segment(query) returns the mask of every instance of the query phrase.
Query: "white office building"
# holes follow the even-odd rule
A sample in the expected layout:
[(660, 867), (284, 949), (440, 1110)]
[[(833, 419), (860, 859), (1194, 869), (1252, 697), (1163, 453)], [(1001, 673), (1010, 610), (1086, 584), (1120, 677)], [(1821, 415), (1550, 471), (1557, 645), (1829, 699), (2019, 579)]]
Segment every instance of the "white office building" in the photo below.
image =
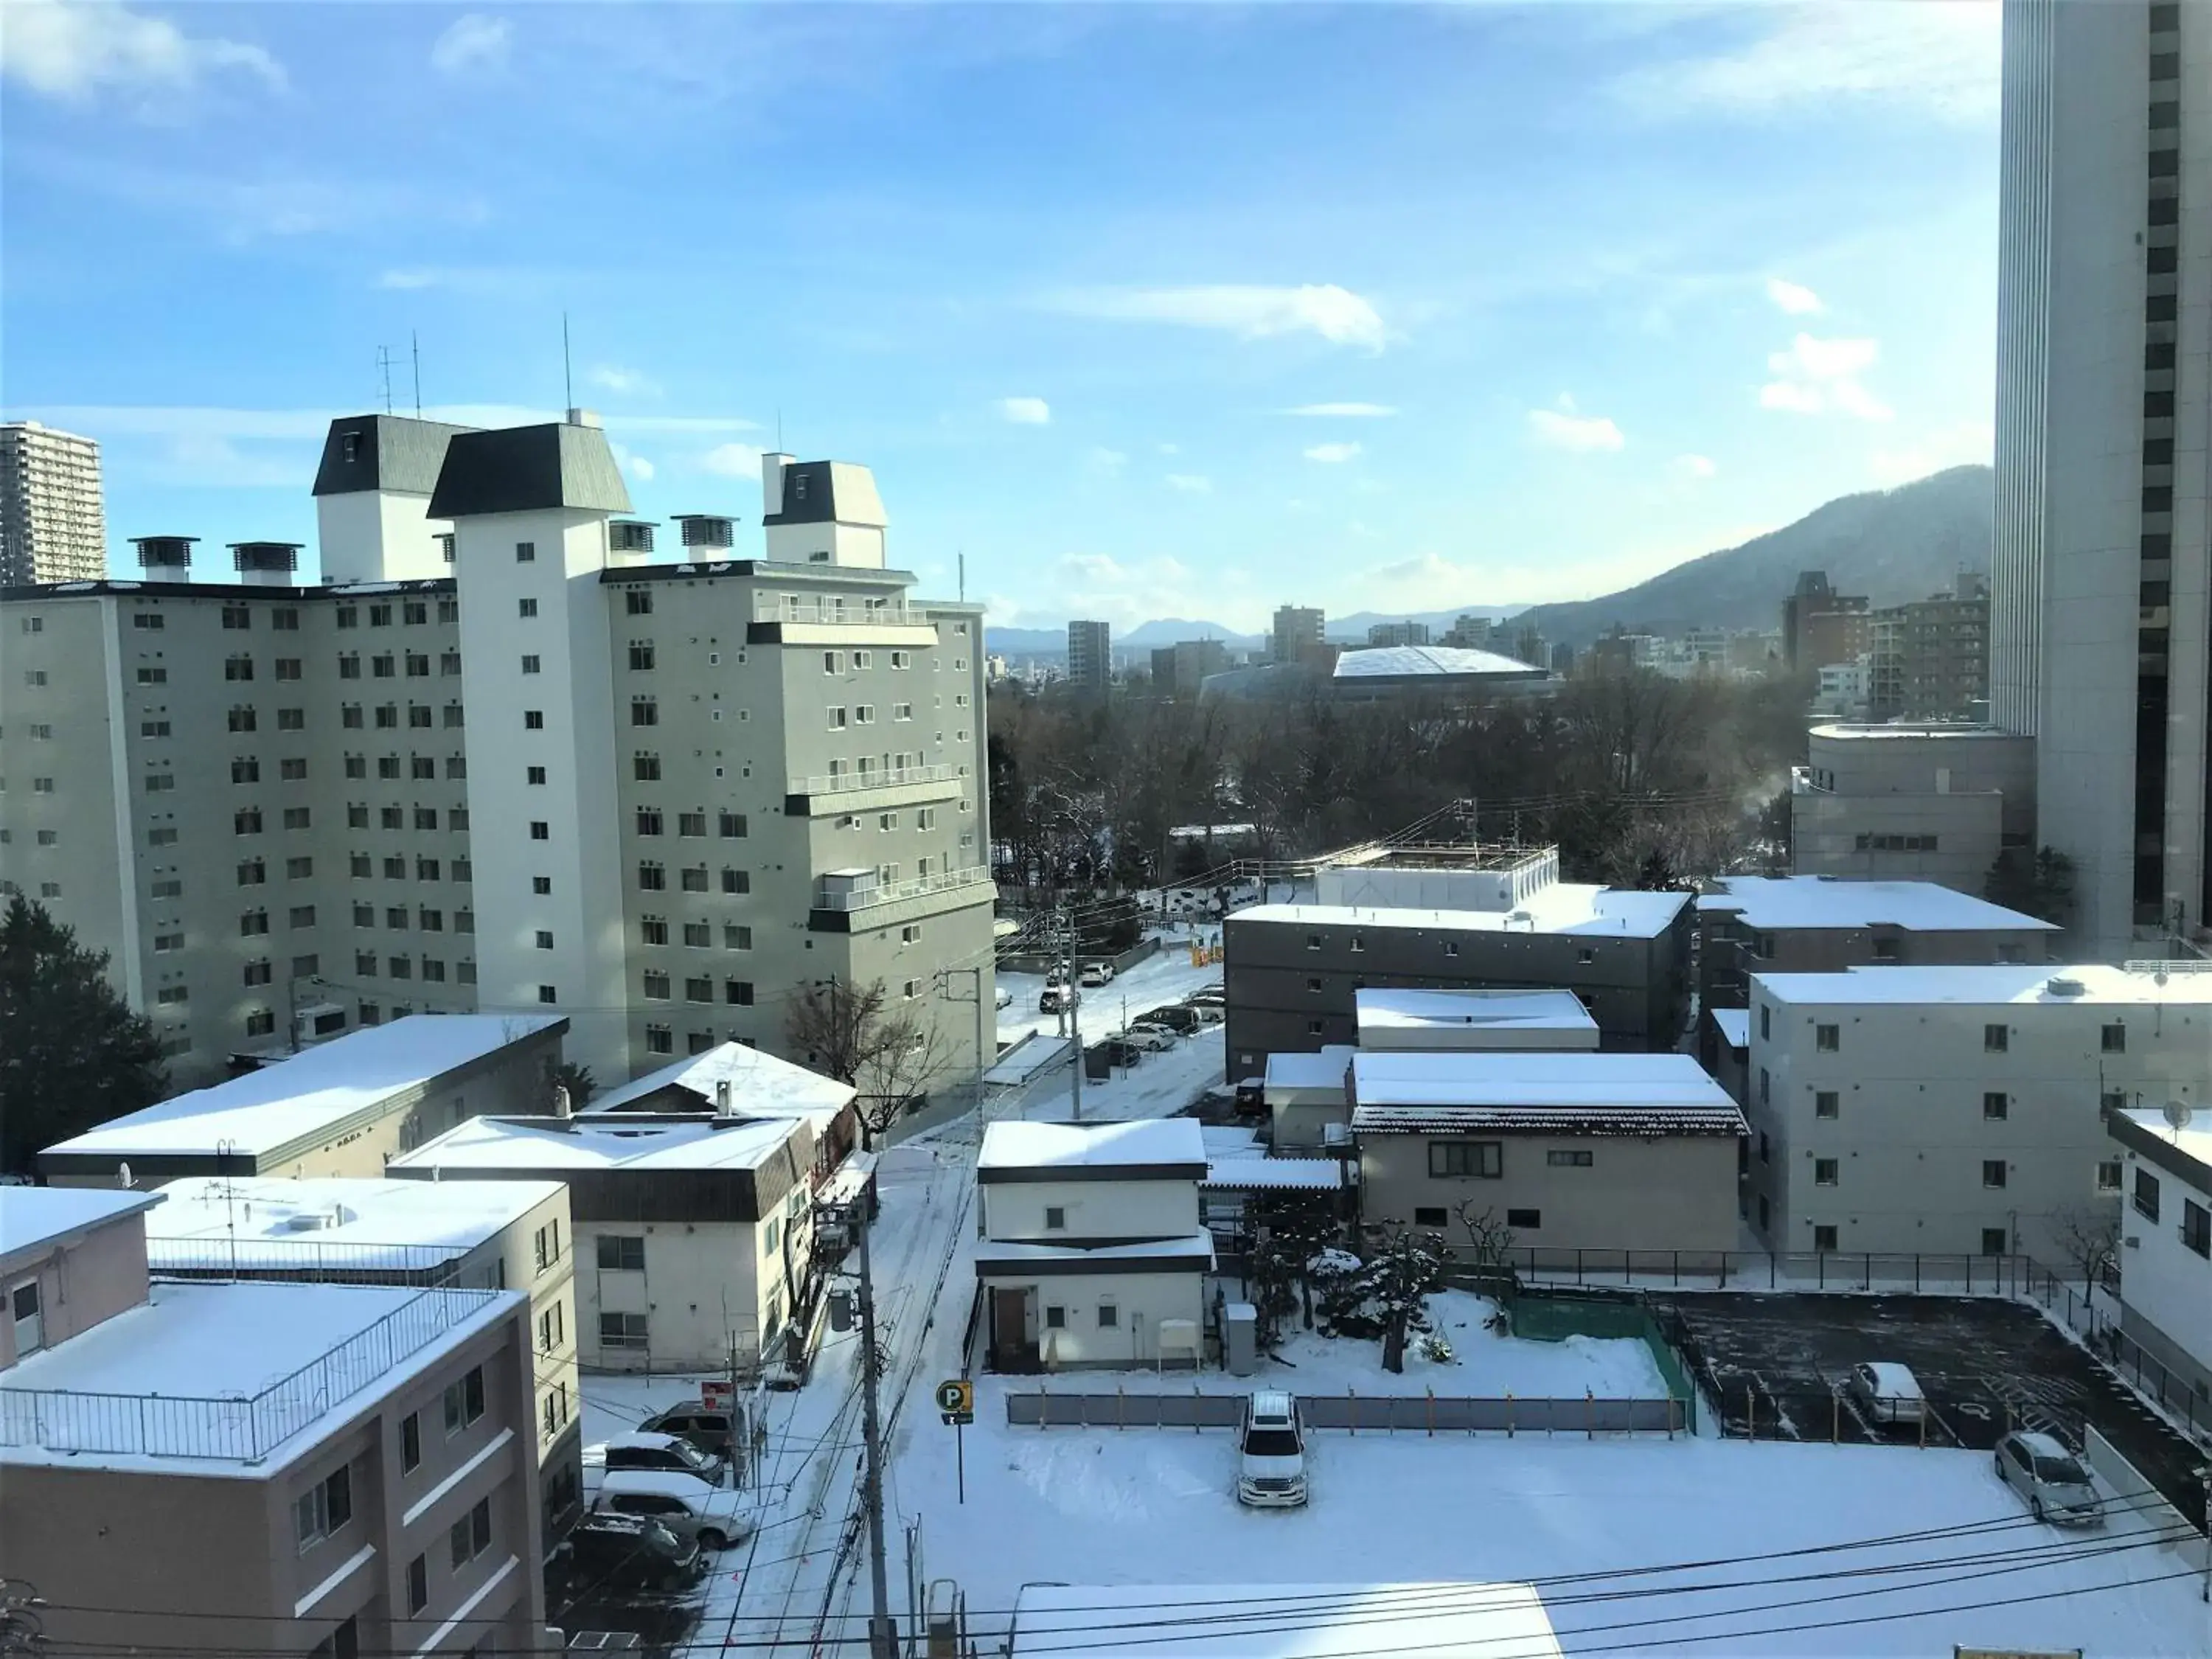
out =
[(2067, 1225), (2116, 1211), (2121, 1180), (2100, 1114), (2172, 1100), (2212, 1104), (2212, 973), (2025, 964), (1858, 967), (1840, 973), (1754, 974), (1751, 979), (1746, 1110), (1752, 1133), (1746, 1190), (1753, 1224), (1775, 1249), (1955, 1255), (2022, 1253), (2063, 1267)]
[(107, 555), (99, 445), (94, 440), (30, 422), (0, 423), (0, 588), (31, 584), (100, 580), (106, 574)]
[(2191, 0), (2074, 3), (2069, 0), (2008, 0), (2004, 9), (1995, 555), (1991, 586), (1991, 714), (1999, 726), (2036, 738), (2038, 838), (2072, 858), (2077, 872), (2075, 949), (2094, 957), (2146, 954), (2133, 940), (2201, 933), (2212, 905), (2212, 800), (2208, 800), (2206, 747), (2212, 701), (2212, 583), (2208, 583), (2212, 427), (2212, 10)]

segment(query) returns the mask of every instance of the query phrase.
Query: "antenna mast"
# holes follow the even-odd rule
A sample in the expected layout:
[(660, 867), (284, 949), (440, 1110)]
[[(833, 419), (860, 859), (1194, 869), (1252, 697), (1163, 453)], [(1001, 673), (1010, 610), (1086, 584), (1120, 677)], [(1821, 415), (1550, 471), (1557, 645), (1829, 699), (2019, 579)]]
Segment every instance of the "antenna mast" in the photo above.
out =
[(574, 408), (573, 385), (571, 368), (568, 319), (565, 310), (562, 314), (562, 335), (564, 389), (564, 420), (568, 410)]
[(412, 359), (415, 416), (419, 420), (422, 416), (420, 375), (419, 336), (416, 331), (410, 329), (410, 355)]

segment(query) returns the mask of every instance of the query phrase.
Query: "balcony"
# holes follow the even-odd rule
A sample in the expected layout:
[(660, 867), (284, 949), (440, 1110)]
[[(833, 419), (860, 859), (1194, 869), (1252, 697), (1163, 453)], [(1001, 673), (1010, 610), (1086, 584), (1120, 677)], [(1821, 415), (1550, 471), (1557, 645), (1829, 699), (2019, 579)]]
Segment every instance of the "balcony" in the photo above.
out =
[(961, 769), (954, 763), (837, 772), (823, 775), (787, 777), (785, 808), (787, 817), (814, 817), (902, 807), (953, 799), (959, 794), (963, 781)]
[(936, 644), (935, 626), (922, 614), (901, 601), (874, 602), (836, 595), (756, 593), (747, 636), (749, 643), (777, 643), (805, 645), (868, 644), (885, 646), (927, 646)]
[(995, 900), (995, 889), (988, 866), (978, 865), (943, 871), (929, 876), (887, 884), (878, 883), (866, 872), (832, 872), (819, 878), (808, 924), (811, 932), (846, 933), (897, 924), (918, 917)]

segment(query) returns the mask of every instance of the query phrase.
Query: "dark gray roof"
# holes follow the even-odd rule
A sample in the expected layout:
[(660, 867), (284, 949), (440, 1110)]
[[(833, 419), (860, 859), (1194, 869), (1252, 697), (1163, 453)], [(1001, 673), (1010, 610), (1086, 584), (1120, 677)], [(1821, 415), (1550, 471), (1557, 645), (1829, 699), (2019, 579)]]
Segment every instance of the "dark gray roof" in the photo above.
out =
[(428, 515), (437, 519), (558, 508), (628, 514), (633, 507), (605, 433), (598, 428), (559, 422), (537, 426), (460, 433), (451, 439), (429, 506)]
[(836, 522), (836, 517), (831, 461), (787, 464), (784, 471), (783, 511), (763, 517), (764, 526)]
[[(380, 489), (427, 495), (433, 492), (451, 437), (474, 428), (389, 415), (368, 415), (335, 419), (331, 425), (312, 494), (318, 496)], [(355, 438), (352, 459), (347, 459), (346, 438)]]

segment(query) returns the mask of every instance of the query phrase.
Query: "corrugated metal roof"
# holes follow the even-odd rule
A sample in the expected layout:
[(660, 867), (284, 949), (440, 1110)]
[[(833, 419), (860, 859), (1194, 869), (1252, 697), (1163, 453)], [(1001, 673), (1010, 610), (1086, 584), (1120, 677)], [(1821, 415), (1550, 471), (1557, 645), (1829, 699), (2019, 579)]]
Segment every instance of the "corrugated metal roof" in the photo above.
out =
[(458, 434), (448, 443), (428, 513), (432, 518), (450, 519), (482, 514), (564, 508), (628, 514), (633, 507), (604, 430), (564, 423), (537, 426)]
[(1744, 1136), (1749, 1131), (1741, 1111), (1732, 1106), (1666, 1109), (1606, 1106), (1570, 1107), (1498, 1106), (1358, 1107), (1351, 1115), (1353, 1134), (1431, 1133), (1486, 1131), (1562, 1135), (1599, 1135), (1653, 1138), (1689, 1135)]
[[(476, 428), (388, 415), (363, 415), (331, 421), (312, 493), (316, 496), (380, 490), (428, 495), (434, 492), (451, 438)], [(354, 439), (351, 457), (348, 457), (346, 439)]]

